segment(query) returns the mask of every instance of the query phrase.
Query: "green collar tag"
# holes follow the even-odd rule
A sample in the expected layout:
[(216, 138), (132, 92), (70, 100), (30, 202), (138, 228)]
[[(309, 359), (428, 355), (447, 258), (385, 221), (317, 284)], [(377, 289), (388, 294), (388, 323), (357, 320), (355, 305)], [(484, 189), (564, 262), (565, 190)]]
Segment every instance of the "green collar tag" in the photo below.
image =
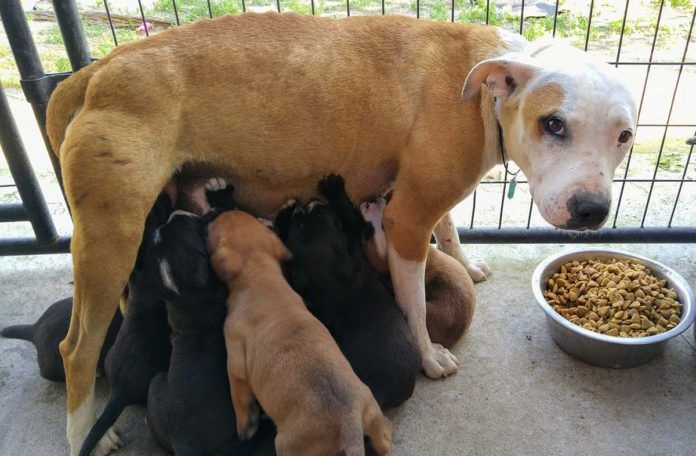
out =
[(510, 180), (507, 196), (508, 199), (512, 199), (514, 196), (517, 184), (516, 177), (515, 175), (511, 181)]

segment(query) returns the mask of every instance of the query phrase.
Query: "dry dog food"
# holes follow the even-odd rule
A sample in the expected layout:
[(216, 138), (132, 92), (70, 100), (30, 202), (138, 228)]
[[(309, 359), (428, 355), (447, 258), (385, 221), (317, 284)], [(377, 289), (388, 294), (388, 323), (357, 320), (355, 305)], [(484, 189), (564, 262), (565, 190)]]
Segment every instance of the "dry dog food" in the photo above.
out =
[(657, 279), (646, 266), (631, 260), (608, 259), (604, 260), (593, 260), (568, 262), (548, 280), (548, 287), (544, 294), (547, 301), (559, 314), (571, 322), (588, 330), (612, 336), (627, 337), (641, 337), (655, 335), (672, 329), (680, 322), (681, 306), (674, 291), (666, 286), (666, 280)]

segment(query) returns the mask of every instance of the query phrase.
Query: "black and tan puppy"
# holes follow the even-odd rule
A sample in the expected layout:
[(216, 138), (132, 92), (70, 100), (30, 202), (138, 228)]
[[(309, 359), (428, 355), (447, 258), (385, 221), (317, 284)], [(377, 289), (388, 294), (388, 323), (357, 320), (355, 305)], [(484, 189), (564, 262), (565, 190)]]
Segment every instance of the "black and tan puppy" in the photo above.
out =
[(169, 370), (156, 376), (151, 382), (148, 399), (148, 422), (158, 441), (177, 455), (246, 454), (255, 447), (256, 442), (241, 443), (237, 437), (235, 416), (232, 405), (226, 368), (227, 355), (223, 333), (223, 324), (227, 309), (226, 305), (227, 289), (214, 275), (210, 265), (204, 235), (205, 222), (194, 214), (176, 211), (167, 223), (156, 231), (155, 237), (158, 241), (146, 257), (145, 269), (154, 286), (165, 298), (169, 322), (172, 330), (172, 351)]
[(291, 285), (303, 298), (311, 312), (326, 326), (360, 379), (369, 386), (379, 404), (384, 407), (396, 406), (411, 396), (421, 364), (420, 352), (393, 295), (368, 262), (363, 253), (363, 241), (372, 228), (346, 196), (343, 179), (339, 176), (331, 175), (319, 183), (319, 190), (330, 204), (311, 202), (305, 207), (291, 206), (279, 214), (276, 223), (281, 237), (294, 255), (286, 265), (286, 274)]
[[(5, 338), (20, 339), (32, 342), (36, 349), (40, 375), (47, 380), (58, 382), (66, 381), (62, 358), (58, 348), (60, 341), (64, 339), (68, 331), (73, 303), (73, 298), (69, 297), (53, 303), (34, 324), (8, 326), (0, 331), (0, 335)], [(98, 362), (98, 371), (102, 371), (104, 366), (104, 360), (115, 340), (123, 319), (121, 312), (117, 310), (107, 333)]]
[(123, 323), (112, 348), (106, 358), (105, 365), (106, 375), (110, 385), (110, 398), (102, 413), (89, 432), (80, 451), (80, 456), (89, 456), (105, 433), (115, 446), (120, 445), (120, 439), (111, 428), (126, 406), (134, 405), (146, 406), (150, 382), (155, 375), (168, 369), (171, 347), (169, 339), (170, 333), (165, 304), (152, 279), (143, 268), (159, 240), (155, 236), (155, 230), (166, 222), (172, 212), (172, 203), (169, 196), (162, 194), (149, 213), (135, 266), (128, 283), (127, 312)]

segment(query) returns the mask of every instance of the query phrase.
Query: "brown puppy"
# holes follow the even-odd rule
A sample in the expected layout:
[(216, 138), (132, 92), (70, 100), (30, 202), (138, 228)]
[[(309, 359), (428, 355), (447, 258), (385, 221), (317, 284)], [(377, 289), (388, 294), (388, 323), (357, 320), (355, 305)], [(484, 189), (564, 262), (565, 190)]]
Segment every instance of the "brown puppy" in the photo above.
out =
[(209, 227), (209, 247), (214, 270), (229, 287), (228, 313), (224, 328), (228, 357), (228, 373), (239, 438), (252, 438), (258, 424), (259, 414), (256, 398), (277, 427), (276, 449), (279, 455), (325, 456), (344, 450), (347, 456), (365, 454), (363, 435), (367, 434), (377, 454), (385, 454), (390, 449), (392, 425), (383, 415), (369, 389), (357, 377), (327, 330), (307, 309), (300, 296), (295, 293), (283, 277), (279, 262), (290, 257), (290, 252), (273, 232), (252, 216), (239, 210), (221, 214)]
[[(431, 245), (428, 252), (425, 269), (426, 325), (432, 342), (450, 348), (462, 337), (472, 321), (476, 303), (476, 295), (472, 279), (465, 267), (453, 258)], [(363, 203), (360, 207), (361, 212), (366, 221), (370, 222), (374, 229), (373, 235), (366, 240), (364, 245), (366, 257), (372, 266), (388, 280), (389, 276), (389, 264), (386, 255), (386, 239), (382, 224), (383, 211), (386, 203), (385, 199), (381, 198)]]

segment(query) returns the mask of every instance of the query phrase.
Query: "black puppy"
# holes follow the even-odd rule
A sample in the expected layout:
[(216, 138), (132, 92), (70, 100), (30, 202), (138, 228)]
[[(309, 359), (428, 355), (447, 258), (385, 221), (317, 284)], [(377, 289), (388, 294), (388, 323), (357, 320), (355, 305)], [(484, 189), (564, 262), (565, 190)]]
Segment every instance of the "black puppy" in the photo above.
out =
[(165, 298), (171, 330), (172, 354), (168, 372), (156, 375), (150, 386), (148, 401), (148, 422), (158, 441), (177, 455), (232, 454), (249, 454), (263, 437), (256, 437), (248, 442), (240, 442), (236, 433), (236, 424), (227, 375), (227, 356), (223, 332), (223, 325), (227, 310), (226, 306), (227, 286), (217, 279), (211, 268), (204, 235), (207, 220), (182, 212), (173, 214), (169, 222), (157, 230), (156, 237), (160, 240), (146, 258), (145, 269), (153, 285)]
[(155, 375), (168, 369), (171, 347), (169, 339), (170, 331), (164, 302), (144, 270), (144, 266), (157, 239), (154, 234), (157, 227), (165, 223), (172, 211), (170, 198), (163, 194), (156, 202), (148, 216), (135, 267), (131, 274), (128, 284), (127, 313), (125, 319), (112, 348), (106, 358), (105, 365), (106, 376), (110, 384), (110, 398), (102, 413), (86, 437), (80, 452), (80, 456), (88, 456), (104, 434), (108, 432), (125, 408), (130, 405), (146, 406), (150, 382)]
[(292, 206), (282, 210), (275, 221), (280, 237), (292, 252), (294, 258), (286, 264), (286, 273), (290, 284), (304, 299), (309, 309), (328, 329), (360, 379), (369, 386), (379, 404), (387, 407), (396, 406), (411, 396), (421, 364), (420, 352), (403, 315), (398, 307), (392, 294), (366, 260), (363, 251), (363, 239), (371, 234), (372, 227), (352, 204), (345, 193), (343, 180), (340, 176), (330, 175), (319, 183), (319, 191), (329, 201), (329, 205), (311, 202), (305, 207)]
[[(8, 326), (0, 332), (1, 337), (26, 340), (33, 343), (36, 349), (40, 375), (48, 380), (58, 382), (65, 381), (65, 375), (62, 357), (59, 351), (59, 343), (65, 338), (69, 327), (73, 302), (73, 298), (69, 297), (56, 302), (50, 306), (34, 324)], [(104, 360), (108, 351), (112, 346), (123, 320), (121, 312), (117, 310), (107, 333), (100, 355), (98, 363), (98, 371), (102, 371), (104, 366)]]

